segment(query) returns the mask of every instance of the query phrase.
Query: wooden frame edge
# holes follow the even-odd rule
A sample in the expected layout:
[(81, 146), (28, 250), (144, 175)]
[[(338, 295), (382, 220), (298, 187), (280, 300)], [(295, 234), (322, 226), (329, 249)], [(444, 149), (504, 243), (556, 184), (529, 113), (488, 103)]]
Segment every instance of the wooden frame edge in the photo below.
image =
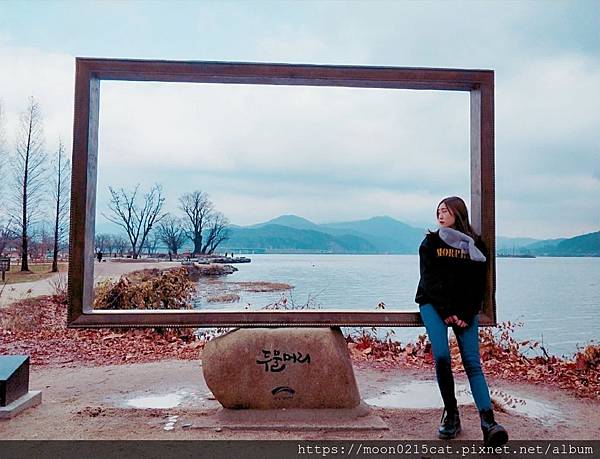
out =
[(93, 290), (94, 239), (96, 191), (98, 122), (101, 80), (190, 82), (348, 87), (386, 88), (426, 90), (454, 90), (470, 92), (471, 175), (471, 219), (474, 226), (481, 234), (489, 250), (488, 285), (480, 318), (480, 326), (496, 325), (495, 226), (494, 135), (494, 71), (490, 70), (290, 64), (195, 61), (164, 61), (121, 59), (76, 58), (72, 168), (70, 247), (67, 326), (75, 328), (102, 327), (265, 327), (396, 326), (423, 326), (419, 312), (359, 311), (293, 311), (211, 312), (192, 310), (110, 311), (92, 310)]

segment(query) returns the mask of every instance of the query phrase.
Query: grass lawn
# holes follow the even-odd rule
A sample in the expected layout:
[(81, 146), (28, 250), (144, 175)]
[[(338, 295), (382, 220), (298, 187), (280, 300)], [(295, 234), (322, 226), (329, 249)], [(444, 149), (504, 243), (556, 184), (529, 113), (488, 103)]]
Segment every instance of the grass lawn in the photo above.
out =
[[(11, 265), (11, 271), (5, 272), (6, 285), (12, 284), (37, 281), (51, 276), (53, 274), (50, 272), (52, 265), (51, 263), (31, 263), (30, 261), (29, 266), (30, 272), (20, 272), (20, 265)], [(59, 263), (59, 272), (66, 272), (68, 268), (68, 263)], [(1, 281), (1, 273), (0, 275), (0, 283)]]

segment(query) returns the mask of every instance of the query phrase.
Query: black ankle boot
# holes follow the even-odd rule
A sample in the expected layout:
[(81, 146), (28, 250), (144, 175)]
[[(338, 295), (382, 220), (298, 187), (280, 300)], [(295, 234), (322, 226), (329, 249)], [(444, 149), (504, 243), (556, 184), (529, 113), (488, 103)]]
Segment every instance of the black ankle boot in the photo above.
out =
[(450, 439), (455, 438), (460, 431), (461, 431), (461, 427), (458, 409), (456, 408), (449, 409), (445, 407), (442, 414), (441, 423), (438, 430), (438, 438), (443, 439)]
[(492, 409), (479, 411), (481, 422), (481, 426), (483, 434), (484, 446), (490, 446), (495, 447), (504, 445), (508, 440), (508, 434), (504, 427), (496, 422), (494, 418), (494, 414)]

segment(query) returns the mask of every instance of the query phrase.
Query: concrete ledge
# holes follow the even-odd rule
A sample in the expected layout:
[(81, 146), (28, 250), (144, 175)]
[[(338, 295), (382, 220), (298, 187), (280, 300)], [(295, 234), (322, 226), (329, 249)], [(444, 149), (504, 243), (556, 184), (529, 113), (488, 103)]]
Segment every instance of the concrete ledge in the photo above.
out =
[(202, 420), (194, 420), (191, 429), (224, 428), (235, 430), (308, 430), (344, 431), (353, 430), (389, 430), (389, 428), (381, 418), (374, 414), (370, 406), (362, 401), (357, 407), (344, 409), (310, 409), (300, 408), (259, 410), (261, 409), (236, 409), (219, 408), (215, 414)]
[(28, 408), (39, 405), (42, 400), (42, 391), (30, 391), (18, 399), (14, 401), (8, 405), (4, 407), (0, 407), (0, 419), (10, 419), (14, 417), (21, 412)]

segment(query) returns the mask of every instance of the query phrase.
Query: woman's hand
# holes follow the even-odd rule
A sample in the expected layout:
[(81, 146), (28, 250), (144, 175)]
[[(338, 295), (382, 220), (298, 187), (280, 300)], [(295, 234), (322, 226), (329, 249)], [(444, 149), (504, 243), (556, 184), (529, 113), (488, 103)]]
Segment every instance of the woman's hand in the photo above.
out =
[(460, 319), (455, 315), (454, 315), (447, 317), (444, 321), (445, 323), (449, 325), (451, 324), (455, 324), (462, 328), (463, 328), (467, 327), (467, 323), (464, 321)]

